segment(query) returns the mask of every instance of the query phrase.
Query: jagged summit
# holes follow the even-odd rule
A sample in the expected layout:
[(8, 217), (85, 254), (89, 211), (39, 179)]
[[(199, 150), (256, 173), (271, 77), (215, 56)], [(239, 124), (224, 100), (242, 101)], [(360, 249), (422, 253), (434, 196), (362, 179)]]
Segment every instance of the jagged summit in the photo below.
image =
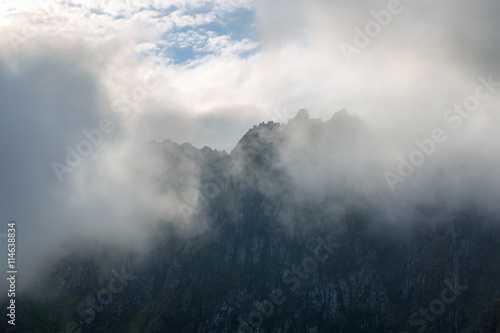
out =
[(350, 115), (344, 108), (334, 114), (328, 121), (324, 122), (325, 126), (329, 127), (331, 131), (351, 132), (360, 130), (363, 123), (359, 117)]
[(292, 119), (301, 120), (309, 120), (310, 117), (309, 112), (307, 109), (303, 108), (301, 108), (297, 113), (295, 117)]
[[(279, 144), (284, 140), (291, 138), (301, 133), (307, 135), (303, 138), (308, 138), (313, 145), (319, 141), (326, 139), (336, 141), (340, 139), (349, 141), (362, 132), (362, 121), (356, 116), (350, 115), (344, 108), (334, 113), (330, 119), (324, 122), (320, 119), (311, 118), (308, 109), (300, 108), (294, 117), (285, 124), (278, 123), (273, 121), (263, 122), (250, 128), (246, 134), (239, 140), (233, 151), (236, 152), (246, 150), (251, 146), (254, 151), (263, 148), (268, 145)], [(150, 145), (157, 146), (161, 146), (169, 150), (186, 150), (195, 153), (198, 151), (205, 153), (213, 152), (224, 155), (229, 155), (226, 151), (219, 152), (219, 151), (206, 146), (201, 149), (194, 147), (189, 143), (178, 144), (169, 139), (167, 139), (162, 142), (151, 141)]]
[(339, 111), (335, 112), (329, 120), (324, 122), (318, 119), (311, 119), (308, 109), (302, 108), (297, 112), (294, 118), (290, 119), (287, 124), (302, 123), (302, 124), (307, 123), (323, 123), (344, 122), (342, 123), (352, 122), (361, 123), (361, 120), (357, 116), (353, 116), (348, 113), (345, 108), (340, 109)]
[(349, 115), (345, 109), (346, 108), (342, 108), (342, 109), (338, 111), (333, 115), (331, 119), (344, 119), (346, 118), (353, 117)]

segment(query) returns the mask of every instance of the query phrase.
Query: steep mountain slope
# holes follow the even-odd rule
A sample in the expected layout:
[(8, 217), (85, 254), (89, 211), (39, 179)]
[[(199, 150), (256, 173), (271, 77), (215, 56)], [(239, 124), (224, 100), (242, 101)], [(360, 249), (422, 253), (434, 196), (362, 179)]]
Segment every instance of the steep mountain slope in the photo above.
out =
[[(248, 131), (230, 154), (205, 148), (199, 150), (187, 144), (180, 145), (167, 141), (149, 144), (147, 154), (164, 157), (165, 168), (178, 177), (166, 180), (163, 172), (147, 173), (145, 177), (158, 184), (159, 191), (171, 191), (173, 187), (186, 202), (179, 207), (178, 218), (144, 229), (150, 236), (147, 254), (82, 241), (70, 248), (70, 254), (61, 259), (33, 294), (19, 296), (18, 324), (14, 330), (5, 326), (0, 328), (9, 332), (395, 332), (462, 332), (491, 333), (499, 331), (500, 249), (500, 219), (470, 206), (454, 212), (428, 203), (416, 205), (406, 212), (412, 217), (408, 223), (387, 222), (386, 211), (369, 198), (372, 192), (348, 187), (347, 178), (357, 174), (355, 168), (370, 160), (356, 155), (356, 148), (373, 143), (370, 133), (358, 119), (341, 111), (325, 122), (310, 119), (306, 110), (302, 110), (287, 124), (263, 123)], [(318, 182), (314, 177), (302, 182), (309, 174), (303, 173), (312, 166), (320, 166), (312, 172), (327, 175), (336, 167), (335, 179)], [(194, 178), (198, 180), (195, 193), (183, 186)], [(382, 174), (374, 165), (367, 173)]]

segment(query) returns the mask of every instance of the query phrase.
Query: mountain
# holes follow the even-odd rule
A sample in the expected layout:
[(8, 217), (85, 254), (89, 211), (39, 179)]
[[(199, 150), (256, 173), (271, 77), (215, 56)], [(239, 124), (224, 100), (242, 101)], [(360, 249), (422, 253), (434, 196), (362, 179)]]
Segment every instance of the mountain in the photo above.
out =
[(376, 145), (371, 132), (359, 119), (342, 110), (325, 122), (310, 118), (307, 110), (301, 110), (286, 124), (270, 122), (256, 125), (244, 135), (230, 154), (205, 147), (199, 150), (188, 144), (179, 145), (168, 140), (148, 144), (141, 158), (162, 158), (162, 169), (136, 171), (156, 185), (160, 194), (174, 190), (183, 201), (174, 217), (143, 229), (149, 235), (148, 248), (142, 253), (119, 246), (76, 240), (68, 248), (68, 254), (59, 259), (31, 293), (18, 296), (16, 328), (2, 322), (1, 330), (7, 332), (266, 332), (455, 332), (500, 333), (500, 221), (498, 216), (472, 206), (449, 209), (440, 203), (419, 202), (400, 208), (410, 219), (400, 223), (390, 220), (384, 201), (393, 198), (376, 185), (365, 186), (365, 175), (381, 175), (383, 170), (372, 162), (368, 153), (359, 154), (363, 147)]

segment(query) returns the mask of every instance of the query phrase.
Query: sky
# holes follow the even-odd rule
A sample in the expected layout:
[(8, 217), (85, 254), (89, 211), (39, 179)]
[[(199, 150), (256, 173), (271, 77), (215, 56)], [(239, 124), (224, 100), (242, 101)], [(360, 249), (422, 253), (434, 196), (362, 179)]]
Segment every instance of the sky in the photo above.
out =
[[(44, 262), (36, 255), (75, 231), (109, 236), (119, 234), (118, 229), (130, 236), (139, 231), (138, 220), (154, 220), (166, 214), (153, 194), (131, 177), (127, 168), (147, 141), (171, 139), (179, 143), (189, 142), (199, 149), (205, 146), (230, 152), (245, 132), (255, 124), (270, 121), (286, 122), (301, 108), (308, 108), (311, 118), (329, 119), (342, 108), (384, 134), (383, 139), (392, 143), (385, 152), (388, 170), (396, 175), (400, 156), (407, 156), (415, 147), (414, 140), (428, 138), (435, 128), (444, 128), (452, 134), (452, 148), (488, 157), (488, 174), (497, 177), (491, 169), (498, 165), (498, 117), (500, 69), (500, 46), (498, 40), (500, 3), (488, 0), (445, 0), (438, 3), (426, 0), (379, 1), (295, 0), (235, 0), (47, 1), (0, 1), (0, 205), (0, 221), (19, 220), (19, 236), (26, 243), (25, 262)], [(480, 91), (488, 94), (477, 110), (460, 118), (459, 132), (448, 128), (459, 121), (444, 118), (450, 108), (465, 101), (484, 80), (491, 83)]]

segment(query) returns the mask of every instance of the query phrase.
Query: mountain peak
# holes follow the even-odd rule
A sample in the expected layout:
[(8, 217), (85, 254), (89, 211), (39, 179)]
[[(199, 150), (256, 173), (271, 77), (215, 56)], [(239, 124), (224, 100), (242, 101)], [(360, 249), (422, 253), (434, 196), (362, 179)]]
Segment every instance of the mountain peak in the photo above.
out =
[(301, 108), (297, 113), (295, 117), (292, 119), (301, 120), (309, 120), (310, 116), (309, 115), (309, 111), (307, 109), (303, 108)]
[(338, 126), (359, 126), (362, 122), (357, 116), (351, 115), (343, 108), (342, 109), (336, 112), (326, 123), (335, 124)]
[(342, 109), (336, 112), (332, 117), (332, 119), (342, 119), (349, 118), (351, 117), (343, 107)]

